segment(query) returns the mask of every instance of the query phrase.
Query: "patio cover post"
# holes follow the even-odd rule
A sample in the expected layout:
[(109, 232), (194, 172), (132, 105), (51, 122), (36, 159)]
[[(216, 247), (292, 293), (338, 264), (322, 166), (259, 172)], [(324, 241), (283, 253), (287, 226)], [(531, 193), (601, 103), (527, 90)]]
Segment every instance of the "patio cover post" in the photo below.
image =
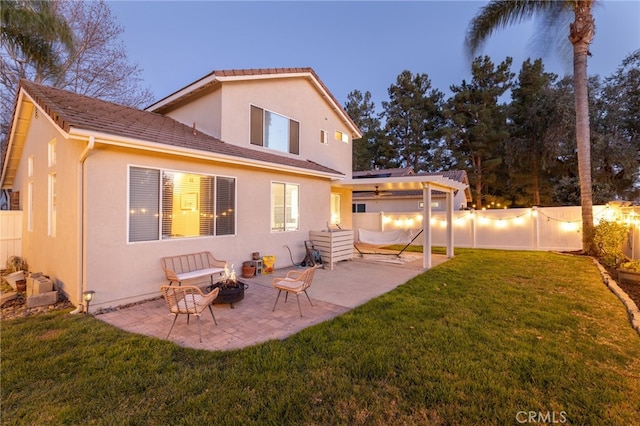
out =
[(432, 211), (431, 198), (431, 184), (427, 182), (427, 183), (423, 185), (423, 268), (430, 269), (432, 265), (431, 256), (432, 233), (431, 232), (431, 215)]
[(446, 193), (446, 221), (447, 225), (446, 236), (447, 243), (446, 248), (446, 254), (447, 258), (454, 258), (454, 246), (453, 239), (454, 241), (453, 222), (453, 204), (454, 196), (453, 189), (449, 189)]

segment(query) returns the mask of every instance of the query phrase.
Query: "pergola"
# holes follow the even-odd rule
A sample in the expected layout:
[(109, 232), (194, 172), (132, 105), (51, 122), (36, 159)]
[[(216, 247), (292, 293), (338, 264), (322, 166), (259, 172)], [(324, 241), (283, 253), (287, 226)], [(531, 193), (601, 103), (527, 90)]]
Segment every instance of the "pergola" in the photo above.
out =
[(410, 176), (381, 178), (368, 178), (352, 179), (335, 182), (332, 186), (358, 191), (373, 191), (378, 190), (385, 191), (405, 191), (422, 189), (423, 193), (423, 267), (427, 269), (432, 267), (431, 255), (432, 239), (431, 225), (432, 209), (431, 199), (433, 190), (444, 192), (446, 196), (446, 254), (448, 258), (454, 257), (453, 228), (453, 203), (455, 191), (463, 191), (467, 188), (466, 184), (440, 176), (426, 176), (414, 175)]

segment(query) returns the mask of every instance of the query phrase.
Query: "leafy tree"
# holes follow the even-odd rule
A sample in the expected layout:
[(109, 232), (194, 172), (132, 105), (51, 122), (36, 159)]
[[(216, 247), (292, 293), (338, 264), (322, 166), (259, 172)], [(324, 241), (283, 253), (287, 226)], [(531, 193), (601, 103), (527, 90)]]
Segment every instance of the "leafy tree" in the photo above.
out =
[(547, 135), (553, 115), (553, 111), (555, 106), (552, 85), (556, 78), (555, 74), (544, 72), (544, 66), (541, 59), (537, 59), (532, 63), (528, 58), (523, 64), (517, 80), (511, 92), (511, 102), (509, 106), (510, 142), (507, 148), (507, 159), (510, 180), (515, 189), (513, 196), (515, 204), (528, 206), (535, 205), (549, 205), (551, 201), (551, 184), (549, 173), (555, 151), (553, 141)]
[(357, 171), (371, 170), (375, 163), (384, 149), (381, 145), (383, 140), (380, 121), (375, 112), (375, 103), (371, 101), (371, 94), (368, 90), (364, 94), (358, 90), (354, 90), (348, 94), (345, 106), (345, 110), (351, 118), (360, 129), (363, 135), (360, 139), (354, 141), (353, 145), (352, 166), (352, 170)]
[(496, 30), (540, 14), (546, 18), (545, 22), (552, 27), (556, 27), (562, 23), (565, 16), (573, 14), (574, 22), (569, 25), (569, 40), (573, 46), (573, 73), (575, 93), (576, 133), (582, 214), (583, 236), (583, 251), (593, 254), (593, 232), (594, 228), (592, 206), (590, 133), (588, 99), (587, 57), (589, 53), (589, 46), (595, 34), (595, 25), (592, 13), (592, 7), (595, 0), (566, 0), (562, 1), (548, 0), (491, 0), (471, 22), (466, 39), (466, 45), (473, 55), (485, 40)]
[(2, 50), (19, 54), (22, 60), (18, 65), (25, 68), (29, 64), (41, 72), (58, 73), (60, 64), (59, 49), (56, 44), (69, 51), (73, 49), (73, 34), (71, 29), (64, 18), (58, 15), (55, 11), (54, 5), (50, 2), (37, 0), (0, 0), (0, 33)]
[(383, 115), (386, 119), (385, 132), (398, 156), (399, 166), (412, 167), (415, 171), (432, 169), (434, 153), (438, 146), (440, 128), (443, 122), (442, 110), (444, 95), (439, 90), (432, 88), (430, 79), (427, 74), (418, 74), (414, 75), (409, 71), (405, 70), (396, 78), (396, 83), (391, 85), (388, 90), (389, 101), (382, 101)]
[(4, 154), (4, 145), (9, 125), (14, 98), (15, 89), (20, 78), (25, 76), (28, 69), (33, 69), (39, 74), (46, 72), (52, 75), (61, 72), (61, 61), (60, 52), (64, 51), (69, 52), (73, 50), (73, 34), (71, 29), (64, 18), (56, 14), (53, 4), (47, 1), (33, 0), (0, 0), (0, 90), (2, 94), (0, 98), (0, 145)]
[[(592, 133), (594, 157), (598, 159), (594, 169), (594, 181), (602, 185), (608, 191), (602, 193), (598, 201), (615, 199), (634, 200), (640, 193), (640, 54), (640, 49), (626, 57), (615, 73), (601, 82), (596, 79), (597, 86), (591, 90), (595, 95), (592, 118), (593, 126)], [(594, 188), (594, 200), (597, 193)]]
[(547, 138), (552, 142), (553, 154), (553, 162), (549, 164), (550, 168), (549, 176), (552, 186), (551, 194), (552, 198), (551, 205), (580, 205), (580, 190), (577, 169), (577, 156), (575, 144), (575, 112), (573, 82), (572, 77), (565, 77), (554, 84), (551, 103), (553, 104), (553, 109), (550, 115), (549, 126), (547, 130)]
[(449, 87), (454, 95), (448, 101), (445, 112), (449, 123), (446, 130), (448, 143), (458, 162), (458, 167), (466, 167), (470, 180), (471, 190), (475, 200), (476, 208), (480, 209), (489, 195), (491, 185), (499, 185), (499, 168), (503, 161), (503, 151), (509, 135), (506, 126), (506, 113), (504, 105), (499, 104), (499, 98), (509, 89), (513, 75), (510, 71), (512, 59), (508, 58), (496, 67), (488, 56), (476, 58), (472, 65), (472, 79), (470, 84), (463, 80), (462, 85)]
[[(56, 67), (42, 66), (34, 57), (21, 49), (17, 44), (8, 42), (3, 38), (1, 46), (2, 67), (0, 69), (0, 82), (3, 94), (0, 107), (0, 118), (3, 134), (7, 132), (12, 111), (15, 92), (21, 77), (38, 82), (47, 82), (53, 86), (89, 96), (136, 107), (150, 103), (154, 97), (149, 90), (142, 88), (141, 71), (138, 66), (128, 63), (125, 48), (117, 39), (123, 30), (114, 20), (107, 4), (103, 1), (80, 2), (65, 0), (53, 0), (48, 2), (31, 1), (17, 2), (22, 6), (33, 3), (46, 10), (48, 21), (53, 15), (60, 23), (65, 23), (72, 33), (72, 49), (67, 49), (64, 43), (49, 43), (50, 53), (55, 60)], [(4, 19), (4, 5), (12, 2), (2, 1)], [(15, 18), (12, 22), (18, 22)]]

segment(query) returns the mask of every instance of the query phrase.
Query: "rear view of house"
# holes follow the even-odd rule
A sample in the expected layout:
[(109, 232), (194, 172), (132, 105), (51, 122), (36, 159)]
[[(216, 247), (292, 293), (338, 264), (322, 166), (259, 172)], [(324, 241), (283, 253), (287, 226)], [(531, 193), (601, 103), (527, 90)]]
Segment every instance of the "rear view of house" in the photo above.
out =
[(310, 230), (326, 229), (329, 222), (350, 226), (351, 190), (333, 185), (351, 177), (352, 140), (360, 137), (360, 131), (311, 68), (216, 71), (168, 96), (142, 111), (22, 80), (18, 94), (0, 184), (12, 194), (11, 203), (23, 210), (23, 255), (34, 270), (48, 274), (75, 305), (81, 304), (83, 290), (95, 290), (94, 307), (111, 307), (156, 296), (165, 279), (159, 262), (162, 257), (206, 250), (238, 267), (255, 252), (276, 256), (276, 267), (291, 265), (289, 249), (297, 262), (302, 258)]

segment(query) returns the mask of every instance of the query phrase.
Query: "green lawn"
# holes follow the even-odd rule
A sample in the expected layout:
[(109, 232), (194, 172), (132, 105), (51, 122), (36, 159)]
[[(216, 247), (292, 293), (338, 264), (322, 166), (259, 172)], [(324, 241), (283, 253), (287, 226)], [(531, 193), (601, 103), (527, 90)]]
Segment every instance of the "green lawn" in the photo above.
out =
[(128, 334), (89, 316), (61, 312), (3, 322), (1, 338), (2, 424), (172, 424), (332, 424), (498, 424), (517, 424), (531, 413), (538, 419), (584, 425), (630, 425), (640, 417), (640, 337), (630, 326), (624, 306), (604, 285), (591, 259), (546, 253), (456, 249), (457, 257), (415, 278), (395, 290), (333, 320), (314, 326), (286, 339), (232, 352), (211, 352), (182, 348), (168, 341)]

